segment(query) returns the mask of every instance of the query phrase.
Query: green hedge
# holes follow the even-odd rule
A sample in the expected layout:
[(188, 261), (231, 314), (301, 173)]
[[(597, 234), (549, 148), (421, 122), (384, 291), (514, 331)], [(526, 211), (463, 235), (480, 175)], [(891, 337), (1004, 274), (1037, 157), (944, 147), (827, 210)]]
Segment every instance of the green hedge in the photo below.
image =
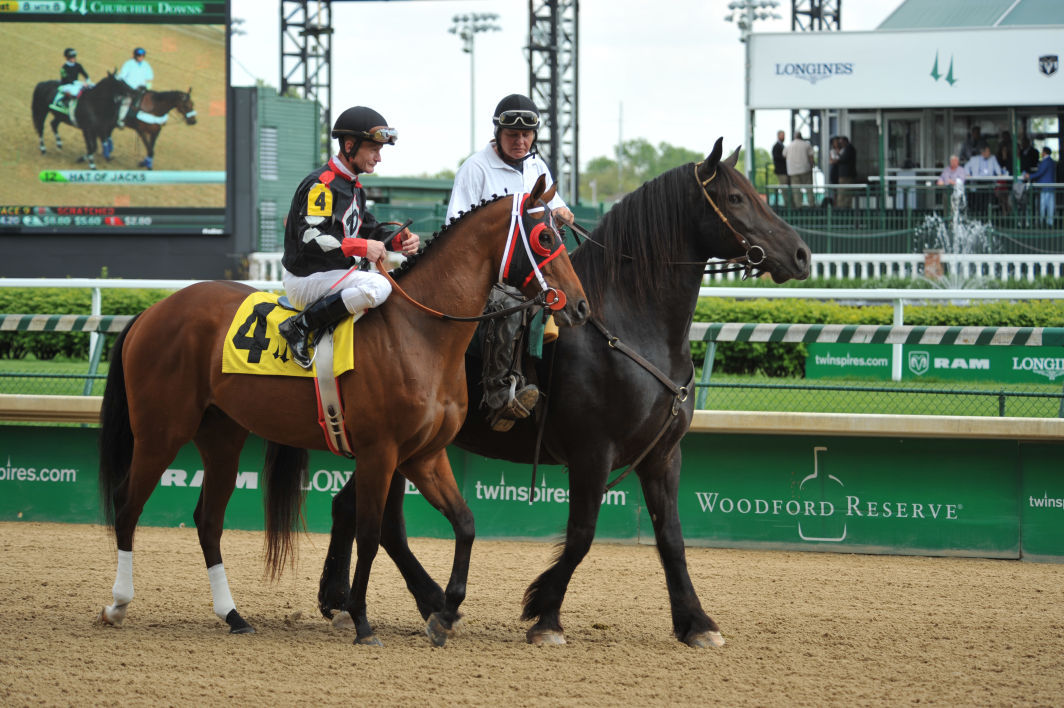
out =
[[(91, 314), (91, 288), (0, 288), (0, 314)], [(50, 360), (58, 356), (87, 359), (89, 354), (89, 333), (77, 332), (0, 332), (0, 359), (21, 359), (31, 355), (40, 360)], [(102, 313), (110, 315), (134, 315), (167, 296), (172, 291), (152, 289), (102, 289)], [(109, 347), (117, 335), (106, 335), (104, 355), (109, 354)]]
[[(699, 299), (693, 320), (700, 322), (730, 322), (749, 323), (758, 322), (818, 324), (857, 324), (890, 325), (893, 320), (893, 307), (889, 305), (858, 306), (811, 300), (742, 300), (709, 297)], [(924, 326), (1064, 326), (1064, 301), (1033, 300), (1020, 302), (995, 301), (961, 306), (946, 304), (924, 305), (905, 305), (904, 324)], [(803, 377), (807, 349), (804, 344), (730, 342), (718, 347), (714, 359), (714, 371), (745, 374), (759, 373), (774, 376)], [(697, 363), (704, 363), (706, 344), (697, 342), (692, 344), (692, 353)]]
[[(740, 300), (708, 297), (699, 299), (694, 317), (698, 322), (768, 322), (785, 323), (890, 324), (894, 315), (891, 305), (858, 306), (811, 300)], [(1064, 301), (1035, 300), (1016, 303), (998, 301), (961, 306), (947, 305), (905, 306), (905, 323), (915, 325), (1023, 326), (1064, 326)], [(729, 373), (761, 373), (774, 376), (803, 376), (806, 353), (805, 345), (770, 343), (729, 343), (717, 348), (714, 370)], [(91, 314), (91, 290), (72, 288), (0, 288), (0, 314)], [(61, 356), (75, 359), (88, 357), (88, 333), (56, 333), (0, 332), (0, 358), (21, 359), (30, 354), (41, 361)], [(154, 289), (103, 289), (102, 294), (102, 313), (117, 315), (137, 314), (168, 295), (171, 291)], [(700, 365), (705, 357), (705, 343), (692, 343), (693, 356)], [(116, 335), (107, 335), (105, 356)]]

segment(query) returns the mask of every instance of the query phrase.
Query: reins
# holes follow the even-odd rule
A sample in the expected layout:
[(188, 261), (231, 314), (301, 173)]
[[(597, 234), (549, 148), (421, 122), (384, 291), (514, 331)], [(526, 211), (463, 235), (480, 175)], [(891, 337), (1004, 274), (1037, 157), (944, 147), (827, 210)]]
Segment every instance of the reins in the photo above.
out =
[(597, 317), (591, 317), (589, 320), (607, 340), (609, 347), (626, 355), (641, 366), (661, 382), (674, 396), (670, 412), (655, 436), (631, 464), (627, 466), (614, 480), (606, 485), (605, 491), (609, 491), (627, 477), (630, 473), (646, 456), (657, 444), (672, 424), (689, 394), (690, 388), (694, 380), (694, 368), (685, 386), (678, 386), (662, 371), (648, 360), (608, 331), (603, 323)]
[[(504, 317), (516, 312), (538, 306), (542, 306), (552, 310), (562, 308), (565, 302), (564, 293), (548, 285), (531, 253), (520, 212), (521, 206), (520, 195), (515, 195), (508, 235), (507, 252), (515, 233), (519, 231), (532, 265), (533, 273), (539, 281), (542, 289), (534, 298), (524, 300), (516, 305), (496, 311), (473, 316), (450, 315), (440, 312), (417, 301), (406, 292), (391, 275), (384, 263), (383, 257), (376, 262), (377, 269), (388, 281), (394, 290), (405, 300), (424, 313), (442, 320), (461, 322), (479, 322)], [(389, 240), (407, 228), (413, 221), (409, 219), (384, 240)], [(544, 203), (543, 208), (546, 214), (551, 214)]]
[[(704, 274), (714, 274), (743, 271), (743, 279), (749, 278), (753, 268), (764, 263), (766, 255), (764, 249), (760, 246), (750, 244), (749, 240), (737, 231), (709, 194), (705, 187), (717, 176), (716, 168), (710, 177), (703, 181), (698, 178), (698, 169), (705, 161), (694, 164), (694, 175), (703, 195), (724, 226), (730, 231), (745, 252), (743, 256), (711, 262), (689, 261), (667, 261), (667, 265), (705, 265)], [(570, 224), (577, 236), (586, 240), (604, 249), (607, 245), (594, 239), (588, 229), (574, 222)], [(622, 259), (633, 260), (631, 256), (622, 253)]]

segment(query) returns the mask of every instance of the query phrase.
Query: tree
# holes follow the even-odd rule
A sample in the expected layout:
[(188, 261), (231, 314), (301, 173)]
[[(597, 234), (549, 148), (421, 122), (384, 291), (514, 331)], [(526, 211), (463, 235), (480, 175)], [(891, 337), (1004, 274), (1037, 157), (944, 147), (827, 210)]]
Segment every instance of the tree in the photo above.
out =
[(666, 171), (689, 162), (696, 162), (704, 157), (701, 153), (661, 142), (655, 147), (643, 137), (623, 142), (618, 150), (620, 159), (602, 156), (591, 159), (580, 176), (580, 201), (591, 203), (601, 201), (612, 202)]

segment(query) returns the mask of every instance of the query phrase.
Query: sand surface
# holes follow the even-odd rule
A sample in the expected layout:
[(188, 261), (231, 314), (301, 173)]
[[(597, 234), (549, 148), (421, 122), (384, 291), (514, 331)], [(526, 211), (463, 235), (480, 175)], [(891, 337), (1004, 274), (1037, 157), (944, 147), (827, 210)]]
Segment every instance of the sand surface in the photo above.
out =
[[(376, 558), (368, 609), (384, 648), (354, 646), (351, 634), (333, 628), (316, 613), (317, 579), (328, 538), (315, 534), (300, 538), (298, 565), (274, 585), (263, 579), (262, 533), (230, 531), (222, 538), (226, 566), (237, 607), (259, 632), (233, 637), (215, 616), (195, 530), (140, 528), (135, 553), (135, 597), (123, 628), (97, 626), (93, 619), (110, 599), (116, 559), (110, 537), (99, 526), (0, 522), (0, 705), (44, 705), (296, 705), (371, 704), (386, 705), (894, 705), (916, 703), (951, 705), (1060, 705), (1064, 698), (1064, 566), (1010, 561), (690, 549), (687, 558), (704, 607), (720, 624), (728, 644), (720, 650), (693, 650), (672, 639), (662, 571), (653, 547), (596, 544), (572, 581), (562, 615), (569, 644), (536, 648), (525, 643), (519, 603), (526, 585), (548, 565), (554, 549), (549, 543), (476, 542), (461, 632), (440, 649), (431, 647), (409, 593), (384, 552)], [(449, 541), (413, 539), (412, 546), (434, 578), (447, 578), (453, 546)]]

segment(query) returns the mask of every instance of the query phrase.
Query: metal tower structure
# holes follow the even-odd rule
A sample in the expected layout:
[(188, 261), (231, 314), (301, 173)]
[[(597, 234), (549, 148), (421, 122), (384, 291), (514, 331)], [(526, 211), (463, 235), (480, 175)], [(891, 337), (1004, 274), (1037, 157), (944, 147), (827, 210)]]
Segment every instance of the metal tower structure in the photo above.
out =
[[(792, 31), (839, 31), (841, 27), (841, 8), (842, 0), (792, 0)], [(801, 109), (791, 111), (791, 135), (800, 130), (813, 146), (819, 145), (821, 140), (822, 124), (822, 113), (818, 110)]]
[(280, 96), (295, 95), (318, 103), (321, 113), (321, 122), (323, 129), (328, 130), (331, 120), (331, 40), (333, 32), (330, 0), (281, 0), (280, 44), (281, 50), (280, 83)]
[(579, 188), (578, 146), (578, 0), (529, 0), (529, 96), (544, 113), (542, 126), (538, 134), (536, 149), (549, 166), (564, 200), (576, 204)]

